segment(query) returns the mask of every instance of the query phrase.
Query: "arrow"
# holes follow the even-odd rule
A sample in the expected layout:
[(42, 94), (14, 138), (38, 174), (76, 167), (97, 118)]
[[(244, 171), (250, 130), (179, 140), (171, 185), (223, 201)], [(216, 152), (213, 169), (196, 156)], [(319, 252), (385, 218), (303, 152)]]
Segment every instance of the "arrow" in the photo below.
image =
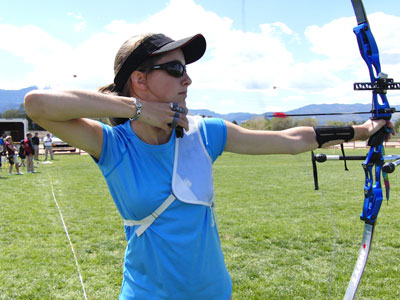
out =
[[(374, 110), (372, 110), (368, 112), (342, 112), (322, 113), (314, 113), (294, 114), (289, 114), (282, 112), (265, 113), (264, 116), (268, 118), (280, 118), (293, 117), (314, 116), (318, 116), (339, 115), (350, 115), (365, 114), (369, 114), (377, 112)], [(399, 112), (395, 111), (395, 108), (391, 108), (389, 109), (380, 109), (379, 112), (382, 113), (400, 113), (400, 110)]]
[(283, 112), (266, 113), (265, 116), (268, 118), (280, 118), (293, 117), (312, 116), (318, 116), (337, 115), (343, 115), (362, 114), (371, 114), (371, 111), (367, 112), (344, 112), (324, 113), (314, 113), (294, 114), (287, 114)]

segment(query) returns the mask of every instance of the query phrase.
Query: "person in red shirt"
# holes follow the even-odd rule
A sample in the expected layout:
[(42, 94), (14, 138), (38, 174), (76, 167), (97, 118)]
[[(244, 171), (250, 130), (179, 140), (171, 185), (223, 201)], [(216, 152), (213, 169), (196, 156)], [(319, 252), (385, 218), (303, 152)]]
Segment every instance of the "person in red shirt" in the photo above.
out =
[(34, 169), (34, 165), (33, 161), (34, 157), (34, 149), (32, 141), (32, 135), (29, 131), (26, 136), (28, 137), (24, 140), (25, 152), (26, 157), (27, 161), (27, 172), (30, 173), (35, 173)]

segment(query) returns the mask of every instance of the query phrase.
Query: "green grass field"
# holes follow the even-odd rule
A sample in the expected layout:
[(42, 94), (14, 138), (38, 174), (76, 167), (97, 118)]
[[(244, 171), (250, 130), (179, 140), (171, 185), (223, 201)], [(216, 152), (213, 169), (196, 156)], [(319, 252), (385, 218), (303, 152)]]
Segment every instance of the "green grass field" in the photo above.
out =
[[(233, 299), (342, 299), (357, 257), (362, 235), (363, 223), (359, 219), (363, 201), (364, 174), (359, 162), (348, 162), (350, 172), (343, 171), (343, 162), (330, 162), (318, 165), (320, 185), (320, 191), (314, 191), (310, 153), (295, 156), (244, 156), (225, 154), (213, 165), (221, 240), (227, 264), (234, 282)], [(26, 174), (22, 176), (9, 176), (3, 167), (0, 177), (1, 198), (0, 221), (0, 299), (83, 299), (83, 294), (72, 252), (53, 197), (52, 190), (60, 207), (75, 250), (88, 299), (117, 299), (122, 278), (122, 267), (125, 244), (123, 225), (110, 196), (102, 175), (89, 156), (57, 155), (53, 164), (40, 164), (36, 174)], [(369, 259), (356, 299), (400, 299), (400, 174), (393, 173), (391, 177), (391, 201), (382, 205)], [(348, 150), (347, 154), (365, 154), (365, 150)]]

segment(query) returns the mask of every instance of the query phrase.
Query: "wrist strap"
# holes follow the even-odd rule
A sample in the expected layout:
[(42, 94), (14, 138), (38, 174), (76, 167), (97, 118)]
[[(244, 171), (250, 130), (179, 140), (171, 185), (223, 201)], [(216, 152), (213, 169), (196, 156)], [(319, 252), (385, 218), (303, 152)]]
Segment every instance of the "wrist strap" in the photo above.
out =
[(347, 142), (353, 139), (354, 137), (354, 128), (351, 126), (336, 127), (332, 126), (316, 126), (318, 127), (313, 127), (314, 130), (316, 135), (316, 140), (318, 144), (318, 148), (321, 148), (323, 144), (324, 144), (330, 141), (343, 140)]

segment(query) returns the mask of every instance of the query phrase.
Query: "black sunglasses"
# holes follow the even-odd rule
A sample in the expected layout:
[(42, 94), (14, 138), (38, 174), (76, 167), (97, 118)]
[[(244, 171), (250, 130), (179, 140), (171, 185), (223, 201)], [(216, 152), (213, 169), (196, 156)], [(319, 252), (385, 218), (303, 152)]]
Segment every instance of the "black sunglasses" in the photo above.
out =
[(151, 70), (163, 70), (167, 72), (170, 75), (174, 77), (179, 78), (183, 76), (186, 71), (186, 66), (181, 63), (182, 62), (176, 61), (171, 61), (173, 62), (162, 63), (164, 64), (155, 65), (151, 67)]

